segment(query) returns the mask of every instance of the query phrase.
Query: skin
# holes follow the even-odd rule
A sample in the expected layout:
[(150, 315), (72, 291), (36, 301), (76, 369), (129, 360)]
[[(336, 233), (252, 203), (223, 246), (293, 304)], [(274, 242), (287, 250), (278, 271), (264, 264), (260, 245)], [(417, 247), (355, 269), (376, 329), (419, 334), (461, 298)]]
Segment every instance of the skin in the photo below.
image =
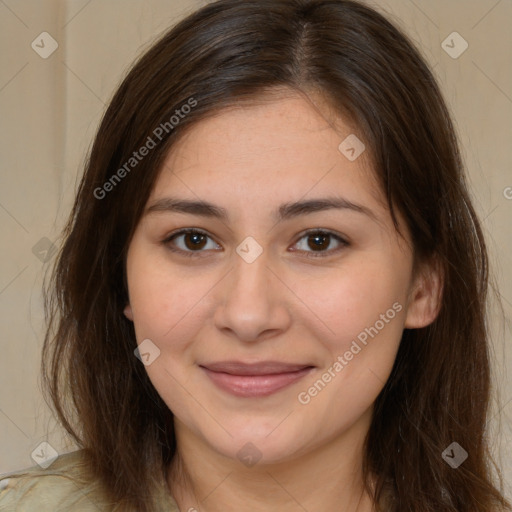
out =
[[(345, 119), (334, 118), (319, 98), (312, 104), (306, 97), (289, 93), (256, 104), (223, 110), (215, 117), (199, 122), (173, 147), (156, 182), (147, 206), (167, 197), (207, 201), (227, 210), (227, 220), (170, 211), (154, 211), (142, 217), (131, 241), (126, 265), (130, 301), (124, 313), (134, 323), (138, 344), (149, 338), (161, 353), (146, 369), (153, 385), (174, 414), (178, 452), (169, 474), (169, 486), (181, 510), (219, 511), (372, 511), (371, 501), (363, 489), (361, 471), (363, 442), (371, 421), (373, 403), (389, 377), (404, 328), (418, 328), (431, 324), (438, 312), (439, 277), (430, 266), (414, 276), (410, 236), (400, 216), (402, 238), (398, 237), (366, 152), (352, 163), (337, 149), (342, 140), (356, 131)], [(311, 374), (268, 397), (236, 397), (216, 387), (198, 365), (227, 360), (254, 362), (268, 360), (314, 365)], [(299, 402), (297, 394), (308, 390), (349, 348), (358, 335), (377, 321), (397, 302), (402, 308), (307, 405)], [(346, 198), (371, 210), (376, 218), (347, 209), (317, 211), (277, 222), (271, 214), (284, 203), (333, 196)], [(264, 251), (253, 263), (247, 263), (235, 250), (250, 235)], [(185, 228), (197, 228), (209, 234), (195, 254), (188, 234), (163, 242), (170, 234)], [(320, 252), (304, 231), (312, 228), (333, 231), (349, 243), (345, 246), (334, 237), (322, 240)], [(249, 468), (236, 454), (251, 442), (262, 459)], [(190, 257), (171, 251), (171, 247), (194, 254)]]

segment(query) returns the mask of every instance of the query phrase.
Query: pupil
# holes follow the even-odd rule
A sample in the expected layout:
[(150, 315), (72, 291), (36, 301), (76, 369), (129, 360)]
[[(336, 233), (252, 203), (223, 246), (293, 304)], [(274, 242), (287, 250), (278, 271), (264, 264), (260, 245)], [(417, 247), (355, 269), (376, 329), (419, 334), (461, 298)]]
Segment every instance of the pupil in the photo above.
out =
[[(185, 239), (187, 247), (187, 248), (192, 249), (202, 248), (202, 246), (200, 247), (201, 243), (205, 243), (204, 242), (205, 235), (194, 233), (188, 233)], [(191, 244), (188, 242), (192, 240)]]
[[(309, 247), (315, 250), (320, 249), (322, 249), (328, 247), (328, 241), (329, 235), (325, 235), (318, 234), (314, 235), (310, 235), (310, 240), (314, 240), (314, 245)], [(323, 239), (323, 244), (322, 242)]]

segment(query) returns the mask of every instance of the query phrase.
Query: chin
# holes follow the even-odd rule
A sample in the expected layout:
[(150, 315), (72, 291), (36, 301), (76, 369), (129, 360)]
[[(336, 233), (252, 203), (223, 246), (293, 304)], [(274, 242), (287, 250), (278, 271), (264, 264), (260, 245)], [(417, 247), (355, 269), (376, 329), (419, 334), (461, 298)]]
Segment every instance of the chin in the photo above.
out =
[(217, 451), (226, 457), (239, 461), (248, 467), (255, 465), (284, 463), (294, 459), (306, 450), (304, 443), (304, 433), (302, 428), (298, 431), (290, 425), (283, 426), (286, 421), (280, 425), (276, 423), (270, 428), (265, 424), (256, 425), (252, 424), (236, 430), (232, 427), (227, 426), (227, 430), (231, 433), (232, 437), (226, 435), (219, 439), (214, 439), (206, 437), (206, 441)]

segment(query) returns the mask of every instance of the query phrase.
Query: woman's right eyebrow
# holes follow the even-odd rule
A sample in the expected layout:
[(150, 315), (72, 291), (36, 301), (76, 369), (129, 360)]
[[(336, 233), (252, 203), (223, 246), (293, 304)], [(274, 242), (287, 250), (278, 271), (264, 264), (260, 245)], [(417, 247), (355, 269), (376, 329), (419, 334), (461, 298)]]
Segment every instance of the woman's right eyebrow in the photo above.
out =
[(144, 215), (148, 215), (154, 213), (158, 213), (173, 212), (190, 214), (212, 218), (216, 218), (227, 222), (229, 218), (228, 211), (221, 207), (217, 206), (205, 201), (181, 199), (172, 198), (168, 197), (168, 198), (159, 199), (147, 208)]
[[(375, 221), (380, 222), (377, 215), (368, 207), (348, 200), (340, 197), (328, 197), (301, 201), (283, 204), (274, 212), (273, 217), (277, 222), (288, 220), (303, 215), (311, 214), (316, 212), (336, 209), (350, 211), (366, 215)], [(207, 201), (182, 199), (167, 197), (156, 201), (146, 209), (145, 215), (156, 213), (173, 212), (189, 214), (218, 219), (227, 222), (229, 219), (229, 215), (226, 209), (208, 202)]]

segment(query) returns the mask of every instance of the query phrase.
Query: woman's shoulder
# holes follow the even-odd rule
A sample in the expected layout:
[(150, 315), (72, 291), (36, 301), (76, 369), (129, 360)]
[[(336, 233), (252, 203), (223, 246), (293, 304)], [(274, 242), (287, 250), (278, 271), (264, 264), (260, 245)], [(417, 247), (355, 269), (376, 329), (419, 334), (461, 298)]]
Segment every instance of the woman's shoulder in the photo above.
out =
[[(116, 505), (108, 501), (99, 483), (87, 478), (85, 474), (85, 468), (83, 450), (62, 454), (49, 468), (45, 469), (35, 466), (0, 477), (0, 512), (69, 512), (73, 511), (88, 512), (112, 512), (116, 510)], [(161, 495), (167, 512), (179, 512), (172, 497)]]
[(47, 510), (78, 510), (86, 512), (90, 511), (109, 510), (105, 506), (105, 500), (97, 486), (86, 481), (83, 474), (83, 450), (79, 450), (61, 455), (46, 469), (36, 466), (4, 475), (0, 481), (0, 511), (13, 512), (18, 510), (43, 512)]

